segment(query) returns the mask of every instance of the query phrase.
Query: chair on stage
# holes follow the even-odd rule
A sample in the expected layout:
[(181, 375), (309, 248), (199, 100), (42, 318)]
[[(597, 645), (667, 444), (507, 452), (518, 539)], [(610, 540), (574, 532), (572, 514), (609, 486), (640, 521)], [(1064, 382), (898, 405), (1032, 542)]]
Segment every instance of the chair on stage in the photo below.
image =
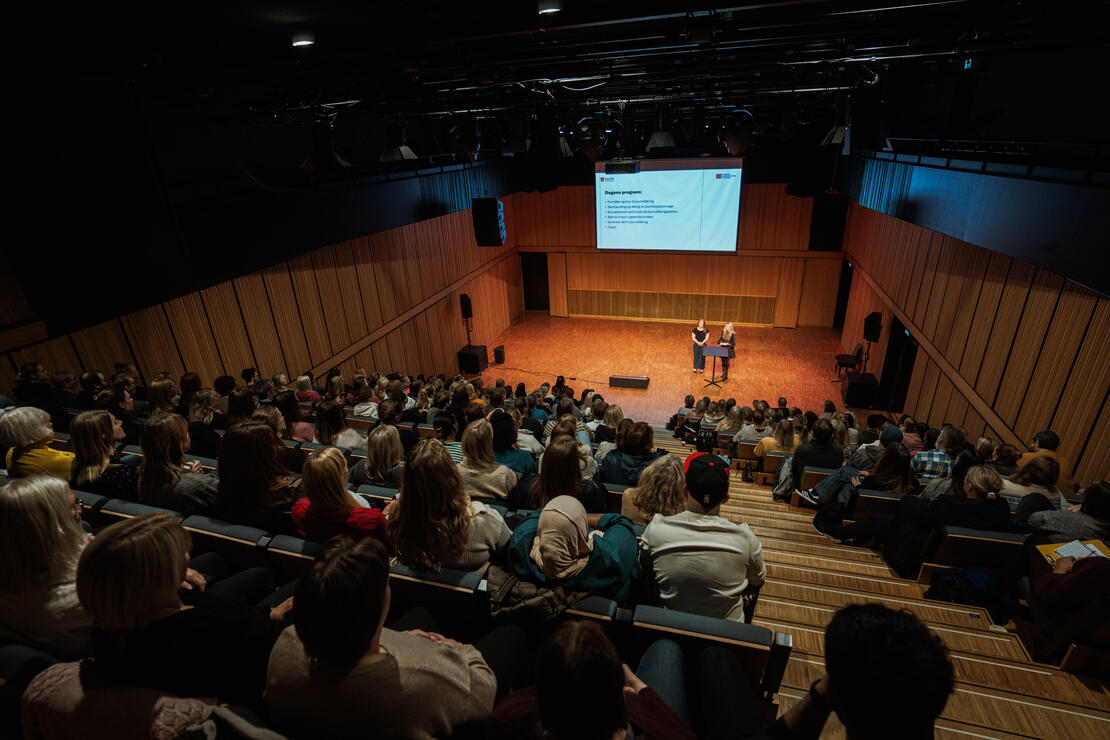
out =
[(836, 368), (838, 379), (843, 379), (842, 372), (845, 369), (852, 369), (858, 372), (863, 359), (864, 352), (862, 344), (858, 343), (851, 354), (840, 354), (836, 355)]

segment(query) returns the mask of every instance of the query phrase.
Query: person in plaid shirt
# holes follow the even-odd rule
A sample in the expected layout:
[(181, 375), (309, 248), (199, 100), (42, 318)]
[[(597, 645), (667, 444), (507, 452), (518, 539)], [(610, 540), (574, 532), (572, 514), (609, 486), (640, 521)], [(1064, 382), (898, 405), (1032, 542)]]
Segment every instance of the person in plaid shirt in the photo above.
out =
[(920, 482), (924, 484), (937, 477), (950, 477), (954, 458), (966, 446), (966, 431), (960, 426), (944, 426), (940, 433), (935, 448), (915, 454), (912, 459), (912, 467)]

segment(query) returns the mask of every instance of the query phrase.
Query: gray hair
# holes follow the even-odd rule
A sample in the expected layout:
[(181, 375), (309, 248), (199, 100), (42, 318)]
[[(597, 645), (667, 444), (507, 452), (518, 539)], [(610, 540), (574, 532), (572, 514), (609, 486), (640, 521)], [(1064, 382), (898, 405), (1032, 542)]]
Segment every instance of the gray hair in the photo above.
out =
[(49, 441), (53, 435), (49, 414), (45, 411), (36, 407), (28, 406), (22, 406), (8, 409), (0, 417), (0, 444), (10, 447), (23, 448), (39, 443)]

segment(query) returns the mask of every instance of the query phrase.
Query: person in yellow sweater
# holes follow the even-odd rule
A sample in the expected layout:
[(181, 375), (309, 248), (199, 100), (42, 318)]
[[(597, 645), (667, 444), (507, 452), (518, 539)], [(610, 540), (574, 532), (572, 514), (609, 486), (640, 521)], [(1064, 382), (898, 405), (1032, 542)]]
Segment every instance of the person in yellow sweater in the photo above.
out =
[(762, 438), (756, 446), (754, 452), (757, 457), (763, 457), (769, 452), (783, 452), (792, 453), (800, 443), (794, 432), (794, 427), (792, 421), (788, 419), (781, 419), (776, 426), (772, 436)]
[(74, 459), (74, 453), (51, 448), (50, 444), (55, 438), (49, 414), (41, 409), (29, 406), (8, 408), (0, 418), (0, 445), (10, 448), (7, 453), (5, 462), (9, 476), (16, 478), (39, 473), (54, 476), (68, 481)]
[(1023, 467), (1038, 456), (1046, 456), (1055, 459), (1059, 465), (1059, 476), (1057, 482), (1057, 486), (1065, 495), (1074, 493), (1075, 488), (1072, 476), (1072, 465), (1069, 459), (1057, 453), (1060, 441), (1058, 435), (1050, 430), (1044, 430), (1036, 433), (1032, 440), (1032, 451), (1026, 453), (1021, 456), (1017, 463), (1019, 469)]

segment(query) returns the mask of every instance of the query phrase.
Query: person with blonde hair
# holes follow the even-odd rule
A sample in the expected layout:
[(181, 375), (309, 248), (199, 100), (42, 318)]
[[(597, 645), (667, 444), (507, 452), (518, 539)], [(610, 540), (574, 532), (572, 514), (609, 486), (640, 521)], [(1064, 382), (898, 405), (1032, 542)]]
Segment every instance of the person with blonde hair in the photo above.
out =
[(357, 485), (376, 485), (392, 488), (400, 488), (403, 472), (403, 449), (397, 427), (390, 425), (379, 425), (369, 432), (366, 445), (366, 458), (358, 462), (350, 469), (349, 478), (350, 482)]
[(518, 576), (541, 586), (561, 586), (570, 591), (589, 591), (622, 602), (628, 601), (632, 585), (640, 576), (636, 536), (630, 520), (619, 514), (587, 514), (583, 505), (575, 496), (563, 495), (550, 500), (541, 511), (533, 512), (515, 528), (508, 549), (508, 569)]
[(728, 411), (724, 418), (717, 425), (715, 430), (719, 433), (730, 433), (735, 434), (740, 432), (743, 427), (741, 412), (741, 407), (734, 405)]
[(157, 414), (175, 412), (177, 407), (176, 398), (179, 394), (177, 386), (173, 380), (169, 377), (154, 380), (147, 389), (147, 402), (146, 411), (148, 416), (153, 416)]
[(734, 330), (733, 322), (727, 322), (723, 328), (718, 342), (718, 346), (727, 348), (728, 353), (727, 356), (721, 358), (722, 372), (721, 380), (727, 380), (731, 359), (735, 358), (735, 346), (736, 336)]
[(760, 439), (753, 453), (760, 458), (765, 457), (768, 452), (792, 452), (801, 443), (795, 432), (795, 427), (793, 421), (789, 419), (782, 419), (776, 424), (772, 435)]
[(303, 491), (305, 495), (294, 504), (291, 515), (294, 527), (298, 535), (319, 541), (324, 541), (338, 535), (346, 534), (357, 535), (374, 534), (384, 539), (385, 518), (381, 511), (356, 501), (357, 497), (346, 488), (347, 478), (346, 460), (341, 452), (334, 448), (325, 448), (314, 452), (304, 461), (303, 476)]
[(194, 393), (191, 400), (187, 419), (191, 445), (196, 454), (208, 457), (218, 457), (221, 437), (217, 430), (227, 428), (227, 417), (219, 411), (219, 400), (211, 388), (202, 388)]
[(32, 405), (4, 409), (0, 414), (0, 446), (9, 448), (6, 457), (6, 468), (9, 476), (14, 478), (37, 474), (53, 475), (64, 480), (69, 479), (74, 459), (73, 453), (53, 448), (54, 432), (49, 413)]
[(92, 620), (78, 601), (75, 581), (78, 558), (89, 537), (80, 524), (80, 506), (67, 484), (56, 477), (39, 474), (11, 481), (0, 492), (0, 561), (5, 564), (0, 570), (0, 640), (32, 645), (61, 658), (77, 657), (88, 651)]
[(76, 587), (81, 604), (94, 620), (93, 643), (96, 668), (110, 678), (132, 686), (157, 689), (182, 696), (214, 697), (222, 702), (260, 707), (269, 653), (292, 606), (290, 598), (270, 611), (268, 601), (254, 607), (246, 605), (268, 594), (272, 602), (283, 595), (272, 595), (273, 579), (265, 569), (254, 568), (226, 578), (193, 599), (195, 606), (186, 606), (178, 589), (189, 572), (191, 537), (174, 516), (160, 513), (134, 517), (106, 527), (84, 548), (77, 566)]
[(512, 470), (496, 461), (493, 446), (493, 429), (491, 424), (483, 418), (470, 423), (463, 432), (462, 441), (463, 460), (458, 466), (467, 493), (473, 498), (501, 501), (507, 500), (510, 494), (517, 485), (517, 476)]
[(115, 446), (125, 438), (122, 422), (103, 410), (81, 412), (71, 423), (70, 433), (75, 459), (71, 470), (70, 483), (75, 489), (109, 497), (135, 501), (139, 501), (139, 477), (135, 466), (121, 463), (116, 459)]
[(340, 447), (352, 450), (361, 450), (366, 448), (367, 442), (366, 438), (348, 425), (342, 405), (338, 401), (330, 400), (319, 405), (316, 410), (315, 433), (313, 441), (317, 444)]
[(437, 570), (444, 567), (480, 572), (485, 569), (494, 553), (504, 548), (512, 533), (498, 512), (482, 502), (469, 497), (458, 465), (454, 463), (443, 444), (437, 439), (424, 439), (414, 447), (404, 470), (401, 488), (397, 498), (387, 510), (389, 539), (400, 561), (414, 567)]
[(682, 512), (686, 509), (686, 496), (684, 475), (681, 462), (675, 455), (667, 455), (652, 462), (641, 475), (637, 486), (624, 491), (621, 501), (621, 514), (630, 519), (635, 525), (646, 526), (657, 513), (668, 516)]

